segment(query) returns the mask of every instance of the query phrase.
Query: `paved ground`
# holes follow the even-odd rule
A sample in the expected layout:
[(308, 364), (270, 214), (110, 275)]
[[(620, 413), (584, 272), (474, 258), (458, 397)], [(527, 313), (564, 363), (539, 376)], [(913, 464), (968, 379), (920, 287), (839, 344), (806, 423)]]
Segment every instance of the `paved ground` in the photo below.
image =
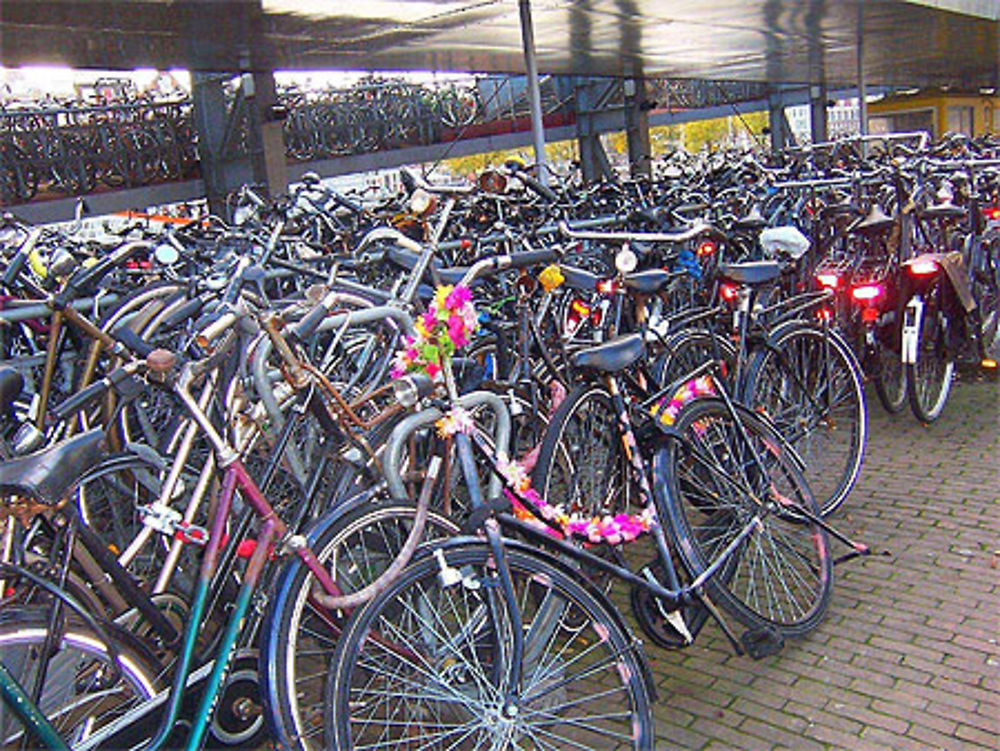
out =
[(838, 567), (831, 613), (819, 631), (803, 641), (789, 643), (781, 654), (758, 662), (733, 656), (713, 623), (690, 649), (675, 653), (648, 648), (661, 695), (657, 707), (658, 749), (827, 751), (831, 750), (1000, 750), (1000, 486), (1000, 431), (998, 427), (998, 388), (996, 382), (957, 383), (941, 420), (930, 428), (919, 425), (907, 412), (891, 419), (870, 399), (870, 440), (860, 481), (838, 518), (844, 530), (877, 547), (889, 548), (895, 557), (855, 561)]

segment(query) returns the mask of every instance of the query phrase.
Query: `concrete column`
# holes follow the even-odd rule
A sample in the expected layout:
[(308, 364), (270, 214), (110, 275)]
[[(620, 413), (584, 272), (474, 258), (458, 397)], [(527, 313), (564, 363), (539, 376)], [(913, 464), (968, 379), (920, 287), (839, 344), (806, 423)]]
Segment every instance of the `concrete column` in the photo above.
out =
[(192, 95), (194, 123), (198, 138), (198, 148), (201, 172), (211, 213), (223, 216), (226, 195), (229, 191), (226, 180), (226, 169), (221, 160), (221, 152), (226, 131), (227, 111), (224, 84), (231, 76), (226, 74), (212, 74), (192, 72)]
[(254, 72), (251, 77), (253, 84), (250, 112), (251, 142), (251, 165), (254, 182), (265, 187), (269, 196), (274, 197), (287, 191), (287, 166), (282, 121), (276, 108), (277, 100), (273, 72)]
[(591, 181), (613, 178), (613, 173), (599, 134), (595, 132), (594, 125), (593, 107), (595, 106), (593, 82), (584, 79), (577, 83), (575, 90), (576, 129), (581, 168), (585, 179)]
[(827, 92), (825, 84), (810, 86), (810, 122), (811, 138), (813, 143), (824, 142), (828, 140), (827, 117), (826, 105), (827, 99)]
[(637, 178), (641, 176), (650, 177), (652, 159), (648, 112), (646, 105), (644, 78), (633, 78), (623, 81), (624, 90), (625, 120), (627, 145), (631, 178)]

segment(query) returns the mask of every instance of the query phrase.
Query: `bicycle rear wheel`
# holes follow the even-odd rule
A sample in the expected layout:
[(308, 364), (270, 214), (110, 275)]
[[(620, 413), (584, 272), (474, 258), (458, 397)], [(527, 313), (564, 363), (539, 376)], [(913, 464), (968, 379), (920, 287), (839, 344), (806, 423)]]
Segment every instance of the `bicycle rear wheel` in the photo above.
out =
[(817, 628), (828, 607), (834, 577), (826, 532), (798, 510), (820, 513), (804, 478), (783, 447), (782, 440), (764, 420), (747, 409), (737, 407), (738, 423), (720, 399), (698, 399), (680, 413), (674, 427), (684, 439), (660, 450), (654, 458), (654, 472), (678, 546), (679, 553), (693, 576), (705, 571), (756, 517), (761, 521), (707, 585), (708, 595), (748, 628), (772, 627), (784, 636), (801, 636)]
[(867, 439), (867, 409), (859, 367), (847, 344), (835, 332), (809, 325), (791, 327), (773, 337), (754, 357), (747, 376), (746, 404), (755, 408), (763, 409), (806, 465), (803, 473), (824, 516), (832, 513), (844, 502), (857, 480)]
[(911, 410), (917, 419), (926, 423), (934, 422), (940, 417), (949, 396), (954, 369), (954, 358), (949, 349), (948, 339), (949, 335), (947, 317), (940, 305), (940, 298), (935, 289), (931, 289), (924, 298), (919, 328), (915, 363), (906, 365), (907, 388)]
[[(497, 569), (488, 545), (474, 542), (442, 548), (448, 569), (461, 573), (457, 582), (443, 575), (439, 558), (430, 555), (412, 564), (387, 590), (356, 612), (339, 644), (328, 683), (326, 723), (336, 749), (376, 746), (416, 749), (420, 748), (653, 749), (654, 737), (642, 655), (610, 606), (574, 577), (573, 572), (525, 550), (509, 547), (505, 562), (513, 580), (516, 602), (506, 603), (498, 586)], [(509, 607), (518, 607), (524, 636), (521, 685), (513, 688), (514, 704), (505, 702), (513, 627)]]
[(890, 414), (897, 414), (905, 408), (908, 396), (905, 369), (899, 351), (877, 342), (874, 355), (876, 370), (874, 377), (874, 382), (876, 394), (884, 409)]

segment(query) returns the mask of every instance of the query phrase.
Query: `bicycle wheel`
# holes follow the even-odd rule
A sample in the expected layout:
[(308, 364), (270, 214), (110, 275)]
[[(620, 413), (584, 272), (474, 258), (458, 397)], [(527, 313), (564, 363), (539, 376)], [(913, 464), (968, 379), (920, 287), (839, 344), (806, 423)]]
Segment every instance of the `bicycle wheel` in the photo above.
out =
[(790, 327), (773, 337), (753, 356), (747, 376), (746, 405), (763, 410), (805, 463), (805, 477), (824, 516), (836, 510), (850, 493), (859, 474), (867, 438), (867, 410), (859, 367), (847, 344), (835, 332), (808, 325)]
[(1000, 357), (1000, 231), (992, 230), (985, 234), (982, 240), (976, 265), (973, 270), (972, 289), (979, 311), (979, 336), (982, 356), (996, 360)]
[(732, 372), (736, 358), (736, 352), (731, 342), (722, 336), (711, 331), (695, 329), (681, 332), (670, 337), (665, 344), (664, 351), (657, 355), (652, 366), (652, 373), (659, 386), (663, 388), (683, 378), (708, 361), (721, 359)]
[(678, 551), (693, 577), (704, 571), (756, 516), (760, 522), (706, 586), (709, 596), (749, 629), (771, 626), (784, 636), (801, 636), (817, 628), (827, 609), (832, 588), (832, 563), (825, 531), (795, 510), (804, 508), (817, 515), (819, 510), (805, 480), (783, 448), (781, 439), (763, 419), (745, 408), (737, 408), (738, 423), (720, 399), (709, 398), (693, 401), (678, 417), (674, 427), (684, 439), (658, 451), (653, 461), (656, 484), (678, 544)]
[(628, 512), (632, 484), (628, 480), (628, 462), (620, 439), (619, 420), (615, 412), (611, 395), (602, 384), (586, 383), (574, 388), (556, 411), (545, 433), (532, 475), (532, 485), (550, 504), (563, 504), (569, 512), (595, 516)]
[[(314, 576), (300, 560), (296, 559), (285, 567), (280, 576), (261, 647), (263, 687), (272, 732), (285, 749), (317, 750), (330, 748), (328, 736), (324, 736), (322, 717), (325, 679), (345, 618), (341, 612), (331, 613), (313, 599)], [(414, 508), (405, 505), (386, 503), (329, 515), (317, 525), (309, 536), (310, 547), (345, 593), (355, 591), (376, 578), (391, 562), (409, 534)], [(427, 541), (457, 535), (457, 526), (441, 515), (431, 512), (423, 537)]]
[(917, 419), (925, 423), (931, 423), (939, 418), (949, 396), (954, 368), (954, 358), (948, 346), (948, 320), (939, 303), (939, 297), (932, 288), (923, 299), (923, 308), (919, 326), (915, 363), (906, 365), (906, 377), (909, 402), (912, 412)]
[[(103, 637), (70, 616), (48, 664), (38, 703), (39, 709), (71, 748), (96, 734), (127, 711), (153, 696), (161, 687), (156, 663), (139, 644), (110, 625), (107, 632), (119, 657), (115, 665)], [(0, 660), (30, 695), (38, 674), (39, 660), (48, 631), (48, 608), (9, 608), (0, 613)], [(0, 748), (22, 748), (24, 730), (19, 720), (5, 703), (0, 702)]]
[[(654, 741), (645, 666), (636, 645), (614, 611), (565, 569), (533, 553), (510, 545), (505, 561), (514, 587), (514, 602), (504, 603), (490, 547), (481, 542), (442, 547), (446, 570), (460, 572), (457, 582), (443, 575), (441, 559), (429, 555), (415, 562), (386, 590), (354, 614), (337, 649), (328, 681), (326, 723), (336, 749), (359, 749), (373, 745), (411, 749), (423, 748), (652, 749)], [(524, 637), (521, 685), (507, 687), (512, 631), (509, 606), (518, 609)]]
[(875, 356), (875, 367), (874, 382), (876, 394), (883, 408), (890, 414), (897, 414), (905, 408), (908, 399), (905, 370), (900, 352), (876, 341)]

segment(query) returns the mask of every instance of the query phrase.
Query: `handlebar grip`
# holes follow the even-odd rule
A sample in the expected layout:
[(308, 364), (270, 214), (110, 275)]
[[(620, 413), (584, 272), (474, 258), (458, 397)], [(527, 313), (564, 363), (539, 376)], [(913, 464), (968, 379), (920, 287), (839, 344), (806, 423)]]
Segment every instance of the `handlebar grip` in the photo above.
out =
[(519, 269), (537, 265), (548, 264), (558, 260), (559, 256), (558, 252), (554, 249), (542, 249), (517, 253), (510, 256), (510, 268)]
[(126, 326), (121, 326), (111, 332), (112, 337), (140, 358), (145, 358), (156, 348), (144, 340), (135, 332)]
[(321, 302), (320, 302), (305, 316), (289, 330), (289, 335), (296, 340), (300, 342), (308, 341), (316, 331), (329, 312), (328, 308)]
[(111, 376), (118, 373), (125, 374), (124, 369), (118, 368), (112, 374), (93, 383), (82, 390), (70, 396), (54, 407), (52, 411), (55, 417), (61, 421), (78, 412), (103, 396), (111, 388), (113, 381)]

